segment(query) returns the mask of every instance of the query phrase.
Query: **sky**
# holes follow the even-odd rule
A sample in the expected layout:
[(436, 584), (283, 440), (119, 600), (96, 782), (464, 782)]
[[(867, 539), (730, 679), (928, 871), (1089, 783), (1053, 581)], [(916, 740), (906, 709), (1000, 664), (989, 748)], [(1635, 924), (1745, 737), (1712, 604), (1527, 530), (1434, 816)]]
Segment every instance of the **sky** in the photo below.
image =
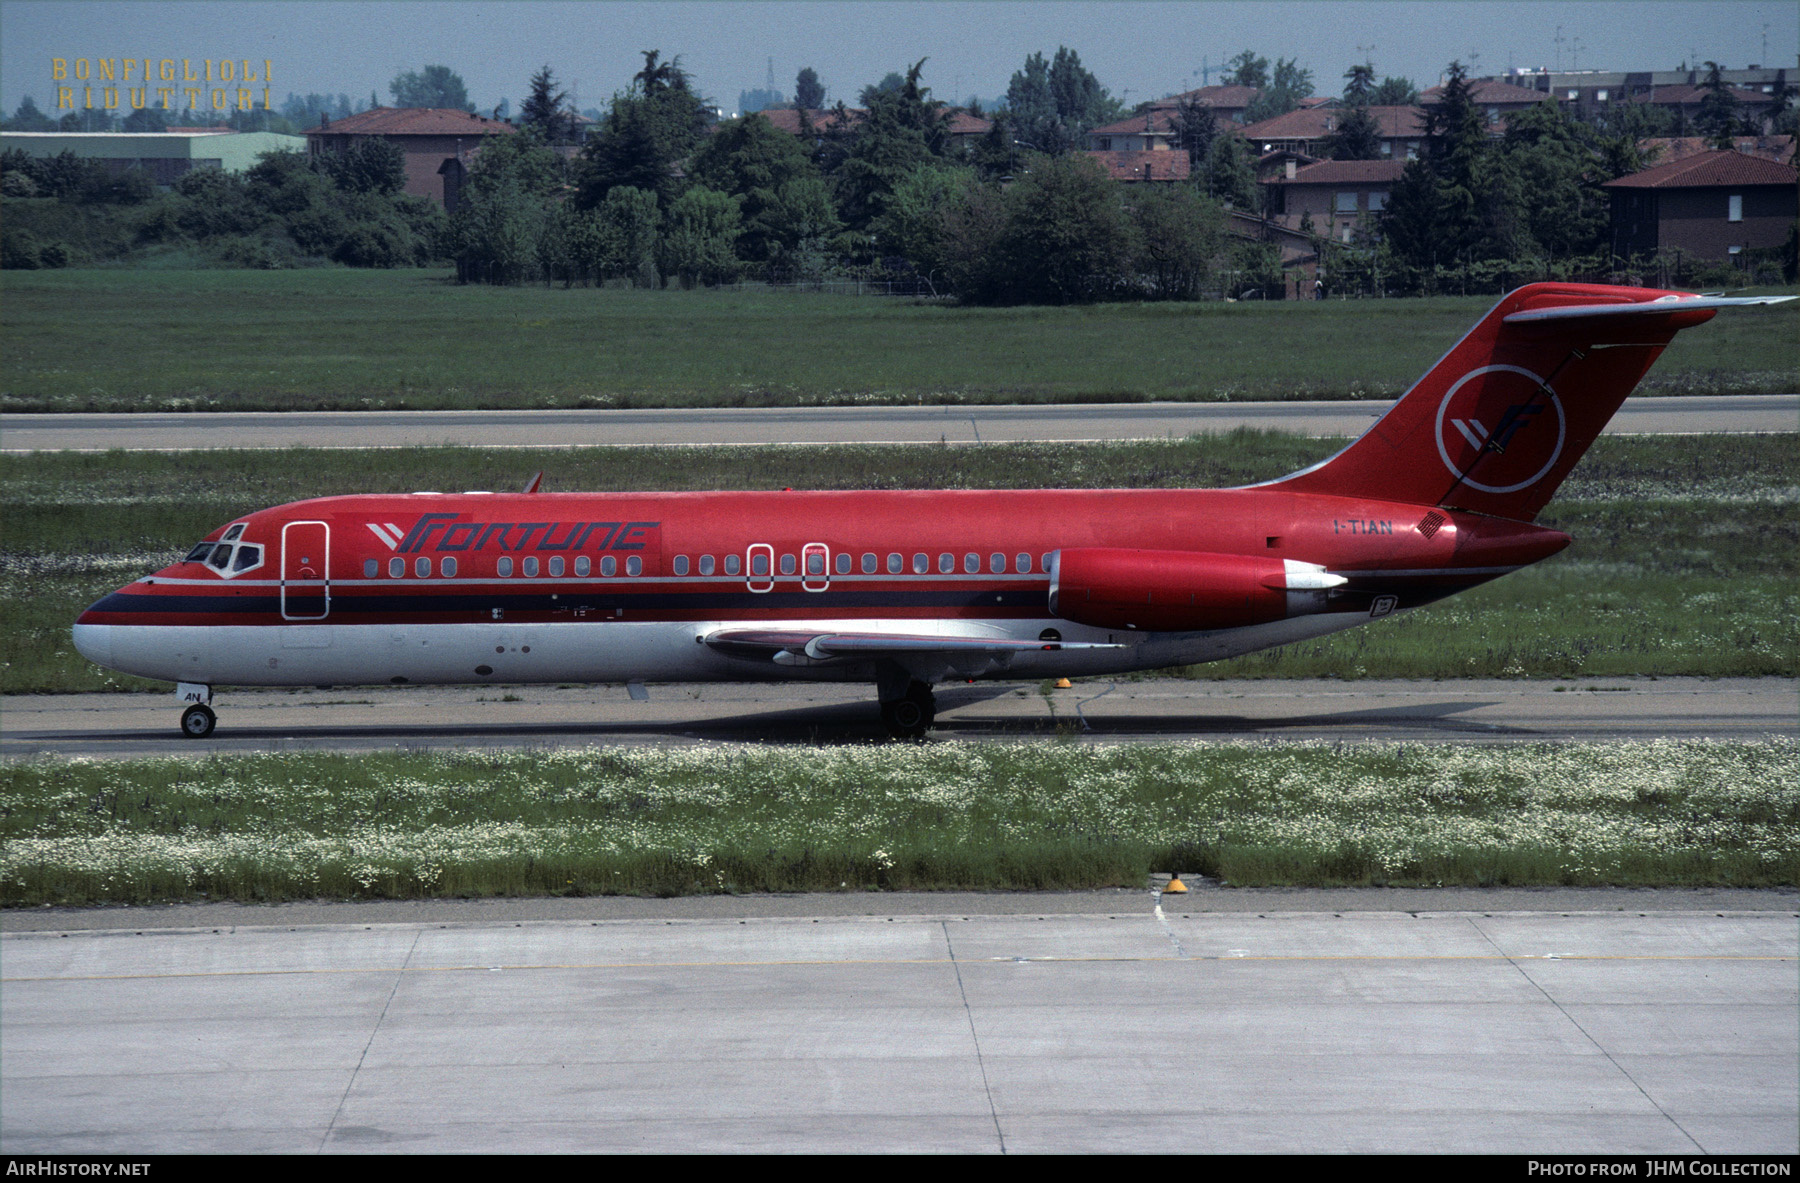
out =
[(54, 115), (53, 59), (153, 59), (250, 61), (260, 86), (266, 60), (276, 108), (288, 92), (345, 93), (366, 104), (372, 91), (386, 104), (394, 75), (430, 64), (447, 64), (465, 80), (471, 100), (485, 112), (507, 97), (516, 113), (534, 71), (547, 64), (583, 108), (600, 107), (641, 68), (643, 49), (676, 56), (715, 105), (733, 111), (741, 91), (765, 86), (771, 60), (777, 89), (791, 97), (798, 69), (811, 66), (827, 88), (828, 101), (854, 102), (861, 87), (925, 58), (924, 80), (937, 98), (998, 97), (1029, 54), (1068, 45), (1108, 91), (1130, 104), (1216, 82), (1220, 64), (1247, 47), (1272, 60), (1291, 57), (1313, 73), (1316, 94), (1337, 93), (1350, 64), (1370, 60), (1379, 74), (1406, 76), (1421, 88), (1435, 84), (1451, 59), (1474, 65), (1473, 75), (1500, 74), (1512, 67), (1625, 70), (1672, 69), (1691, 59), (1794, 68), (1800, 53), (1800, 4), (1759, 0), (1322, 0), (1143, 2), (1135, 0), (854, 0), (850, 2), (634, 2), (630, 0), (234, 0), (0, 0), (0, 106), (10, 115), (25, 94)]

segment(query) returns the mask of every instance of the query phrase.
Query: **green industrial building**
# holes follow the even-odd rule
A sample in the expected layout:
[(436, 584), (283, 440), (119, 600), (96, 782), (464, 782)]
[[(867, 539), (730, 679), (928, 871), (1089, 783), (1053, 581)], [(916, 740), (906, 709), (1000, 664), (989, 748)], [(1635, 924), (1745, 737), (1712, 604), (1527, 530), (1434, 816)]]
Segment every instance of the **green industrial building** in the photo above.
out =
[(249, 170), (264, 153), (280, 151), (305, 152), (305, 137), (267, 132), (208, 132), (0, 132), (0, 149), (17, 149), (33, 156), (55, 156), (68, 151), (79, 157), (105, 160), (116, 173), (142, 167), (157, 185), (170, 186), (182, 175), (196, 168), (216, 168), (233, 174)]

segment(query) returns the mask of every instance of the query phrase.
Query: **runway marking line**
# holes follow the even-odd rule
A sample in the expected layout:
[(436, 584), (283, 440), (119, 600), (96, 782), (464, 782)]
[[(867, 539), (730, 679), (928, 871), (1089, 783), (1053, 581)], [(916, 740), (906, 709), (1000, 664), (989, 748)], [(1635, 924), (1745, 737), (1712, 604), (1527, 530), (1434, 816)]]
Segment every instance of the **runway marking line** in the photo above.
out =
[(197, 973), (152, 973), (24, 977), (2, 976), (0, 983), (108, 981), (277, 976), (300, 976), (369, 973), (393, 974), (551, 970), (601, 970), (703, 968), (757, 968), (795, 966), (922, 965), (958, 965), (1024, 963), (1085, 963), (1282, 962), (1311, 963), (1360, 962), (1487, 962), (1513, 964), (1524, 961), (1601, 962), (1795, 962), (1797, 957), (1782, 955), (1614, 955), (1536, 954), (1449, 956), (1320, 955), (1314, 956), (1214, 954), (1125, 957), (1000, 956), (977, 959), (938, 958), (924, 959), (813, 959), (749, 961), (577, 963), (491, 965), (481, 964), (409, 967), (377, 966), (336, 969), (240, 970)]

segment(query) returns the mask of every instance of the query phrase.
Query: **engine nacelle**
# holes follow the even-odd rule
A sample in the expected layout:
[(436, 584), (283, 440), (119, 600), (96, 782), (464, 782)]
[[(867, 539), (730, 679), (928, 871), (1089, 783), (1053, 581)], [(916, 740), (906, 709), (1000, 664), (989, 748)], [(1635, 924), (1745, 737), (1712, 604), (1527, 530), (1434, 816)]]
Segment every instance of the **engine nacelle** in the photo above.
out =
[(1093, 627), (1179, 632), (1215, 630), (1264, 623), (1323, 610), (1328, 590), (1347, 581), (1319, 565), (1292, 560), (1212, 553), (1104, 548), (1062, 549), (1052, 561), (1049, 607), (1054, 615)]

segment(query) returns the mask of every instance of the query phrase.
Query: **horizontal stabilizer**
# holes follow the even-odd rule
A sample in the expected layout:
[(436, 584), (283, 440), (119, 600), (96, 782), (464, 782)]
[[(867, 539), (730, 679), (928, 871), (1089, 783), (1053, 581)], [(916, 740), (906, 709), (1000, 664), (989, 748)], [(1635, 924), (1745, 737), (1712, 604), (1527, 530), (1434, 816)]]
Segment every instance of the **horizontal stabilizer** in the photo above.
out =
[(1633, 315), (1654, 314), (1749, 305), (1769, 305), (1800, 298), (1793, 296), (1723, 297), (1701, 296), (1676, 296), (1670, 295), (1646, 302), (1584, 304), (1534, 309), (1513, 313), (1504, 317), (1504, 323), (1509, 324)]

